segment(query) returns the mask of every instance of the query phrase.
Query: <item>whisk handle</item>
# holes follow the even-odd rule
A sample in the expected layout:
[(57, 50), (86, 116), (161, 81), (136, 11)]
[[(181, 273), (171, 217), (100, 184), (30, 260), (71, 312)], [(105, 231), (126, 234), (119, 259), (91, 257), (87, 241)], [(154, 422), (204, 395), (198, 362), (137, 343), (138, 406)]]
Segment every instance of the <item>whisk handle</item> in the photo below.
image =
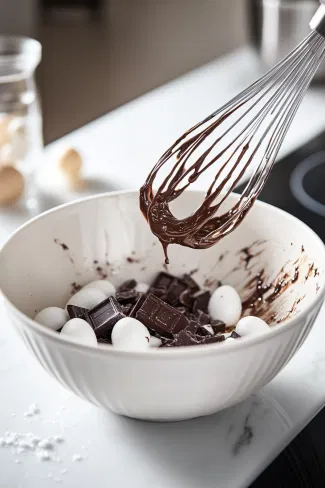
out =
[(325, 0), (321, 0), (321, 4), (320, 6), (314, 15), (309, 24), (311, 29), (317, 31), (321, 36), (325, 37)]

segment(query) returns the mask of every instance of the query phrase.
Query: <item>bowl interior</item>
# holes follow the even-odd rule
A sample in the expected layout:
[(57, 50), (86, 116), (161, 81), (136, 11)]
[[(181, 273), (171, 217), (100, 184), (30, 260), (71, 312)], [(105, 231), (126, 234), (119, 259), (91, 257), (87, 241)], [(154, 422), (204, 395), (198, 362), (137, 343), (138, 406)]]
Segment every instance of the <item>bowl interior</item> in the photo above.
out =
[[(31, 317), (38, 311), (47, 306), (64, 306), (76, 285), (82, 285), (92, 280), (106, 277), (116, 284), (130, 278), (149, 283), (158, 271), (165, 270), (163, 253), (160, 244), (150, 230), (139, 210), (137, 192), (124, 192), (95, 197), (61, 207), (42, 215), (25, 225), (9, 240), (0, 253), (0, 287), (5, 296), (21, 311)], [(219, 281), (235, 286), (246, 305), (246, 313), (254, 312), (273, 324), (284, 322), (310, 304), (322, 287), (324, 280), (324, 246), (315, 234), (307, 227), (296, 219), (268, 205), (257, 202), (242, 224), (233, 232), (209, 250), (193, 250), (178, 246), (170, 246), (169, 252), (170, 264), (168, 271), (176, 276), (191, 271), (195, 279), (203, 286), (213, 289)], [(188, 191), (173, 208), (182, 215), (202, 201), (203, 193)], [(229, 206), (234, 204), (238, 197), (234, 194), (229, 197)], [(262, 294), (268, 302), (260, 307)]]

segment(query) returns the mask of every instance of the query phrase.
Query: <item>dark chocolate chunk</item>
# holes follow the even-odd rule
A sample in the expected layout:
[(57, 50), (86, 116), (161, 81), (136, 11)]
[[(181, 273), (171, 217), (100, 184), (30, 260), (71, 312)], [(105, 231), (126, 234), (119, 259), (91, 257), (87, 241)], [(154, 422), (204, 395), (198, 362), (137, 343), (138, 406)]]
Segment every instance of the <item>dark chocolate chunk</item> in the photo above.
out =
[(236, 339), (241, 337), (236, 331), (232, 331), (231, 335), (229, 337)]
[(193, 308), (193, 312), (195, 312), (198, 310), (200, 310), (206, 313), (208, 313), (208, 305), (210, 298), (211, 295), (209, 291), (206, 291), (195, 295), (194, 300)]
[(187, 289), (180, 294), (179, 299), (179, 303), (190, 309), (193, 307), (193, 298), (189, 289)]
[(187, 327), (188, 321), (186, 317), (179, 311), (167, 304), (157, 297), (149, 293), (144, 302), (136, 313), (136, 318), (149, 328), (163, 336), (171, 337)]
[(221, 342), (225, 340), (225, 336), (222, 334), (217, 334), (219, 335), (209, 336), (205, 336), (203, 340), (199, 343), (202, 344), (209, 344), (219, 342)]
[(199, 327), (198, 323), (196, 321), (190, 320), (189, 319), (189, 324), (186, 328), (186, 330), (190, 331), (191, 333), (195, 335), (196, 334)]
[(134, 305), (132, 303), (129, 303), (125, 304), (121, 304), (121, 308), (124, 315), (128, 316), (130, 314), (131, 310), (132, 309)]
[(120, 303), (133, 303), (137, 300), (138, 296), (138, 294), (136, 290), (134, 289), (128, 289), (130, 290), (121, 291), (116, 293), (116, 300)]
[(97, 337), (106, 337), (110, 338), (111, 332), (116, 322), (125, 316), (123, 313), (120, 305), (112, 295), (89, 311), (90, 322), (94, 330)]
[(159, 288), (154, 288), (150, 287), (149, 292), (155, 296), (162, 299), (162, 300), (166, 300), (167, 292), (167, 290)]
[(203, 326), (198, 327), (196, 334), (200, 336), (206, 337), (205, 336), (211, 337), (214, 336), (214, 333), (212, 328), (208, 325), (207, 327)]
[(168, 288), (166, 298), (167, 303), (171, 305), (176, 305), (179, 300), (180, 296), (184, 291), (188, 290), (188, 287), (186, 283), (179, 279), (175, 278), (172, 282)]
[(149, 291), (152, 293), (151, 287), (153, 289), (160, 289), (165, 290), (166, 293), (168, 289), (174, 280), (175, 278), (171, 275), (167, 273), (163, 272), (160, 272), (155, 279), (151, 286)]
[(186, 283), (188, 287), (192, 294), (195, 293), (200, 290), (200, 288), (198, 284), (196, 282), (191, 276), (190, 274), (184, 274), (182, 278), (182, 281)]
[(190, 321), (196, 322), (198, 327), (198, 325), (199, 325), (197, 321), (197, 317), (193, 313), (186, 311), (185, 316), (186, 314), (187, 319)]
[(226, 327), (225, 323), (219, 320), (211, 320), (210, 324), (213, 329), (213, 330), (215, 334), (219, 333), (223, 333), (226, 331)]
[(107, 344), (112, 344), (110, 339), (106, 337), (98, 337), (98, 343)]
[(187, 330), (182, 330), (179, 334), (175, 335), (174, 340), (169, 343), (166, 344), (165, 347), (172, 347), (191, 346), (200, 344), (200, 343), (197, 339), (190, 331), (186, 329)]
[(84, 308), (73, 305), (67, 305), (67, 309), (70, 319), (77, 318), (79, 318), (87, 321), (88, 323), (89, 321), (89, 319), (88, 314), (89, 310)]
[(118, 290), (120, 292), (122, 292), (134, 289), (136, 287), (137, 283), (137, 281), (133, 279), (131, 279), (126, 281), (121, 284)]
[(174, 308), (183, 314), (187, 313), (186, 312), (186, 311), (185, 307), (181, 306), (178, 306)]
[(134, 317), (136, 316), (136, 313), (144, 302), (147, 296), (147, 294), (140, 294), (136, 302), (131, 310), (129, 314), (129, 316)]
[(211, 320), (209, 315), (201, 310), (197, 310), (195, 314), (196, 317), (199, 324), (203, 326), (204, 325), (209, 325)]

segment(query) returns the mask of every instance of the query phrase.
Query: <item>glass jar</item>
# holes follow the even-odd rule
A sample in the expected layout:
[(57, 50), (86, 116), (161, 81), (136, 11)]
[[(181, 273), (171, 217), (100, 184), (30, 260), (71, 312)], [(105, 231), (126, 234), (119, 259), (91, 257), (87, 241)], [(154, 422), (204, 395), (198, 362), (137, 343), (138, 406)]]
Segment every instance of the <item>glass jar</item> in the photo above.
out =
[(0, 206), (9, 205), (15, 203), (19, 200), (24, 200), (28, 207), (33, 208), (37, 205), (33, 179), (34, 171), (41, 159), (43, 150), (42, 118), (39, 100), (34, 77), (35, 70), (41, 59), (41, 44), (36, 40), (24, 37), (8, 36), (0, 36)]

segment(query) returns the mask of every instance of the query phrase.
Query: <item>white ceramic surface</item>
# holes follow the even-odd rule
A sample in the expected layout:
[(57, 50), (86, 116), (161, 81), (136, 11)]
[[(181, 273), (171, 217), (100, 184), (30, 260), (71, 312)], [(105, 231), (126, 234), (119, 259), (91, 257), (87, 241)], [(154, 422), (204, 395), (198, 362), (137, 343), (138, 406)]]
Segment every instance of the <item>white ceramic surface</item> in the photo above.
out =
[[(324, 298), (324, 245), (312, 231), (296, 219), (259, 201), (239, 228), (210, 250), (198, 251), (175, 246), (170, 249), (170, 272), (177, 275), (198, 267), (195, 277), (202, 285), (205, 279), (220, 279), (225, 283), (235, 286), (245, 299), (245, 290), (242, 285), (255, 273), (264, 267), (267, 278), (276, 276), (284, 265), (289, 274), (294, 273), (295, 261), (299, 259), (300, 275), (296, 284), (288, 290), (284, 300), (274, 302), (280, 315), (285, 316), (299, 298), (305, 297), (295, 309), (296, 314), (264, 336), (245, 338), (227, 343), (176, 349), (150, 349), (142, 353), (121, 351), (105, 346), (94, 348), (75, 344), (31, 320), (36, 311), (51, 305), (64, 306), (70, 294), (72, 283), (84, 284), (96, 278), (98, 263), (115, 285), (132, 276), (148, 283), (163, 264), (162, 250), (139, 212), (137, 192), (119, 192), (88, 199), (58, 208), (31, 221), (15, 233), (0, 253), (0, 285), (5, 298), (9, 317), (30, 349), (45, 368), (62, 383), (79, 395), (95, 404), (127, 416), (153, 420), (176, 420), (210, 414), (240, 401), (268, 382), (278, 373), (304, 341), (314, 322)], [(202, 192), (189, 192), (180, 201), (177, 213), (194, 206), (202, 199)], [(256, 241), (256, 253), (262, 252), (250, 261), (248, 269), (241, 265), (244, 256), (238, 251)], [(317, 271), (305, 283), (305, 277), (312, 262)], [(232, 195), (230, 203), (234, 203), (237, 195)], [(69, 247), (68, 251), (62, 248), (62, 243)], [(301, 260), (301, 245), (305, 251)], [(127, 257), (133, 257), (133, 263), (128, 262)]]

